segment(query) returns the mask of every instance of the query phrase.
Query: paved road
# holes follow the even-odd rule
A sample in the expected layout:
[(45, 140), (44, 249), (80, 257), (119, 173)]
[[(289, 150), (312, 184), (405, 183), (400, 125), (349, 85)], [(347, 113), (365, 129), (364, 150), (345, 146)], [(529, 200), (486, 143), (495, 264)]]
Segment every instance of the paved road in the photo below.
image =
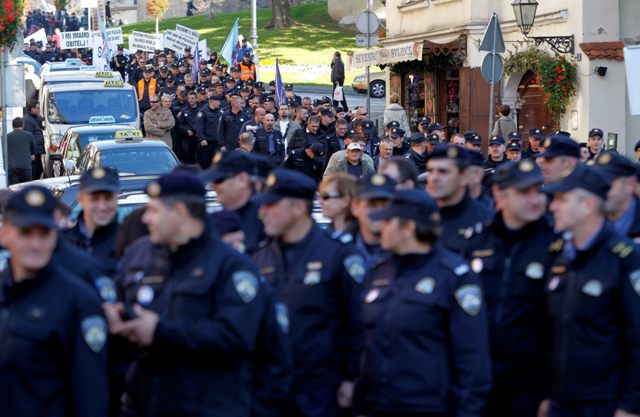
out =
[[(323, 96), (327, 96), (331, 97), (331, 86), (322, 87), (308, 86), (303, 86), (295, 87), (294, 85), (296, 94), (302, 97), (308, 96), (312, 99), (320, 98)], [(366, 95), (354, 93), (351, 87), (345, 85), (344, 90), (346, 94), (346, 99), (350, 109), (353, 109), (357, 106), (365, 106)], [(382, 115), (385, 107), (385, 99), (383, 98), (375, 99), (377, 98), (371, 98), (371, 106), (370, 119), (375, 120)]]

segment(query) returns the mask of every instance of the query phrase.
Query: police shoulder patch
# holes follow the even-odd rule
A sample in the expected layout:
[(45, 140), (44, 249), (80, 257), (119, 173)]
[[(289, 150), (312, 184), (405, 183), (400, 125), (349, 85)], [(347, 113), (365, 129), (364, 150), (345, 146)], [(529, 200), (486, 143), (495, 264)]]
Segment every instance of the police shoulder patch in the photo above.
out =
[(640, 296), (640, 269), (631, 272), (629, 276), (632, 287), (636, 293), (636, 294)]
[(97, 290), (102, 301), (113, 303), (115, 303), (117, 300), (115, 285), (112, 279), (105, 276), (101, 276), (95, 280), (95, 286)]
[(97, 315), (92, 315), (81, 321), (81, 329), (84, 341), (94, 353), (99, 353), (105, 346), (107, 339), (107, 328), (105, 320), (101, 317)]
[(288, 310), (285, 304), (279, 302), (275, 304), (276, 319), (282, 333), (287, 334), (289, 330), (289, 321)]
[(356, 283), (361, 284), (364, 280), (366, 273), (366, 269), (365, 265), (364, 260), (361, 255), (350, 255), (344, 259), (344, 264), (345, 268), (351, 277)]
[(236, 271), (232, 277), (235, 289), (238, 294), (244, 303), (248, 303), (252, 301), (256, 296), (258, 292), (258, 281), (256, 277), (252, 272), (248, 271)]
[(468, 284), (462, 286), (455, 291), (455, 296), (456, 300), (462, 309), (470, 316), (477, 316), (481, 309), (482, 305), (482, 293), (480, 287), (474, 284)]

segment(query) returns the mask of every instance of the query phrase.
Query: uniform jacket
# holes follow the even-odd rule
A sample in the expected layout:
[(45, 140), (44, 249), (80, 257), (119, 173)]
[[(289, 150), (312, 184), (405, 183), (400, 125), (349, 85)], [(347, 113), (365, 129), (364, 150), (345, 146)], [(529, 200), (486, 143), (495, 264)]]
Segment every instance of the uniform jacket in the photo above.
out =
[(493, 217), (493, 211), (485, 205), (470, 198), (467, 192), (462, 200), (456, 205), (440, 208), (442, 233), (439, 242), (445, 248), (455, 253), (462, 254), (470, 238), (475, 234), (481, 233)]
[(232, 150), (238, 148), (238, 138), (240, 129), (245, 122), (249, 120), (248, 116), (242, 111), (234, 113), (229, 109), (223, 113), (221, 117), (218, 129), (218, 136), (223, 142), (227, 149), (228, 150)]
[(411, 148), (404, 156), (404, 158), (412, 162), (415, 166), (418, 174), (424, 173), (426, 170), (426, 155), (418, 153)]
[(492, 359), (495, 366), (495, 373), (504, 378), (522, 378), (525, 373), (539, 375), (535, 382), (530, 375), (527, 383), (541, 383), (548, 376), (544, 373), (548, 366), (546, 353), (549, 349), (548, 343), (550, 339), (547, 314), (547, 296), (545, 287), (552, 258), (547, 249), (558, 237), (545, 217), (528, 224), (519, 230), (513, 232), (505, 227), (502, 214), (498, 213), (491, 224), (481, 233), (470, 240), (465, 250), (465, 258), (470, 262), (472, 270), (481, 278), (488, 313)]
[(223, 144), (218, 135), (218, 130), (222, 113), (223, 112), (219, 109), (212, 110), (208, 105), (203, 105), (197, 115), (196, 125), (198, 136), (201, 140), (205, 140), (208, 142), (215, 143), (217, 147), (221, 147)]
[[(285, 155), (285, 148), (282, 134), (274, 128), (271, 132), (267, 132), (264, 127), (262, 127), (255, 131), (255, 143), (253, 152), (263, 155), (267, 158), (272, 168), (279, 166), (283, 162)], [(274, 147), (273, 152), (269, 152), (269, 138), (271, 135)]]
[[(330, 158), (324, 172), (323, 179), (339, 173), (348, 173), (348, 163), (346, 152), (348, 152), (344, 150), (335, 152)], [(361, 157), (363, 176), (373, 175), (376, 172), (374, 166), (373, 159), (368, 155), (363, 153)]]
[[(200, 108), (197, 104), (192, 108), (188, 103), (181, 108), (177, 116), (177, 122), (176, 127), (178, 134), (182, 136), (183, 139), (189, 141), (194, 142), (199, 140), (197, 132), (197, 118)], [(188, 136), (188, 130), (190, 130), (195, 134), (192, 136)]]
[(459, 417), (480, 417), (491, 385), (491, 372), (486, 314), (479, 277), (469, 271), (469, 266), (459, 257), (436, 247), (431, 253), (424, 255), (414, 254), (393, 258), (395, 273), (373, 280), (363, 297), (363, 320), (366, 337), (366, 349), (362, 376), (358, 383), (355, 399), (357, 414), (380, 413), (415, 413), (419, 415), (443, 414)]
[[(150, 416), (221, 415), (233, 417), (249, 417), (254, 399), (254, 369), (256, 362), (256, 345), (266, 306), (265, 294), (256, 269), (249, 259), (215, 237), (209, 225), (201, 236), (180, 247), (176, 252), (168, 254), (160, 249), (153, 249), (148, 238), (141, 239), (128, 250), (122, 261), (123, 267), (117, 281), (126, 305), (137, 302), (161, 315), (151, 347), (140, 352), (128, 374), (127, 400), (125, 409), (138, 415)], [(144, 264), (139, 263), (140, 258), (151, 260)], [(144, 255), (155, 250), (156, 256)]]
[(33, 277), (19, 283), (13, 283), (11, 268), (7, 267), (0, 273), (0, 327), (2, 344), (0, 348), (0, 389), (5, 400), (0, 403), (0, 415), (16, 417), (44, 416), (49, 417), (85, 416), (107, 417), (108, 404), (107, 355), (105, 344), (107, 335), (106, 323), (103, 317), (100, 302), (92, 289), (51, 263)]
[(322, 180), (323, 170), (323, 162), (318, 162), (308, 157), (304, 149), (297, 149), (288, 154), (282, 165), (282, 166), (289, 169), (293, 169), (302, 173), (314, 179), (318, 183)]
[(88, 238), (83, 231), (83, 213), (81, 212), (76, 223), (73, 227), (62, 232), (64, 238), (70, 243), (83, 250), (87, 251), (104, 266), (104, 268), (112, 274), (115, 272), (117, 258), (116, 257), (116, 250), (119, 225), (116, 218), (110, 225), (96, 229), (92, 237)]
[(161, 107), (158, 112), (153, 109), (147, 110), (144, 115), (144, 125), (146, 136), (153, 139), (157, 139), (161, 140), (171, 148), (172, 146), (171, 130), (175, 125), (175, 120), (170, 110)]
[(366, 270), (361, 256), (350, 246), (333, 239), (315, 225), (300, 242), (284, 247), (277, 241), (266, 242), (264, 246), (253, 254), (253, 258), (266, 280), (274, 286), (277, 296), (288, 308), (290, 320), (290, 334), (293, 351), (293, 393), (302, 393), (316, 389), (336, 389), (342, 380), (353, 380), (358, 375), (363, 343), (360, 308), (361, 285), (366, 275)]

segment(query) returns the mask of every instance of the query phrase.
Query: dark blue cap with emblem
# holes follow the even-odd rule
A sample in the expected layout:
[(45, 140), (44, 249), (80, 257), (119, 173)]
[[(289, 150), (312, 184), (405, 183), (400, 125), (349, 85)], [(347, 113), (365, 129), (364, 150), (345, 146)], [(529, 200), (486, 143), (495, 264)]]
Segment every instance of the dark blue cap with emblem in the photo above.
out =
[(4, 221), (20, 228), (25, 228), (37, 226), (42, 226), (48, 228), (55, 228), (54, 211), (57, 206), (57, 201), (50, 191), (43, 187), (37, 186), (26, 186), (9, 197), (4, 208)]
[(456, 161), (464, 167), (468, 164), (469, 160), (467, 155), (469, 151), (464, 148), (457, 146), (449, 144), (442, 144), (433, 148), (431, 152), (427, 157), (427, 161), (431, 160), (442, 159), (448, 159)]
[(597, 156), (594, 166), (593, 167), (599, 171), (605, 178), (609, 182), (610, 182), (617, 178), (624, 177), (633, 177), (636, 175), (637, 167), (630, 159), (614, 151), (606, 151)]
[(395, 188), (396, 182), (386, 175), (376, 174), (359, 179), (356, 185), (356, 198), (360, 200), (366, 200), (389, 199), (392, 197)]
[(426, 138), (427, 142), (432, 145), (436, 145), (440, 144), (440, 139), (439, 135), (431, 133), (432, 134), (428, 134)]
[(431, 123), (431, 118), (427, 117), (422, 117), (418, 119), (418, 124), (424, 127), (428, 127)]
[(512, 187), (520, 190), (524, 190), (537, 185), (542, 185), (543, 179), (540, 168), (532, 161), (527, 159), (521, 161), (504, 163), (497, 168), (491, 178), (493, 184), (495, 184), (501, 189)]
[(424, 134), (420, 132), (415, 132), (417, 133), (412, 134), (410, 138), (411, 145), (412, 144), (418, 144), (423, 143), (427, 141), (427, 139)]
[(430, 133), (436, 130), (443, 130), (444, 128), (444, 126), (443, 126), (438, 123), (433, 123), (435, 124), (430, 125), (428, 129)]
[(467, 156), (468, 165), (470, 166), (483, 167), (484, 165), (484, 158), (481, 152), (480, 151), (472, 150), (468, 150), (466, 154)]
[(544, 190), (549, 193), (558, 193), (571, 191), (579, 188), (587, 191), (605, 200), (607, 199), (607, 194), (610, 187), (609, 186), (604, 176), (594, 168), (591, 167), (584, 164), (579, 164), (570, 174), (563, 178), (561, 182), (549, 186)]
[(203, 172), (200, 176), (201, 179), (207, 182), (219, 182), (243, 172), (252, 173), (255, 166), (255, 162), (247, 152), (234, 150), (229, 152), (220, 153), (215, 156), (213, 162), (214, 166), (211, 168)]
[(395, 191), (389, 205), (383, 209), (377, 210), (368, 215), (373, 220), (385, 220), (393, 218), (410, 219), (422, 224), (426, 223), (429, 224), (438, 225), (440, 221), (440, 216), (435, 202), (426, 192), (416, 189), (404, 189)]
[(317, 185), (313, 179), (308, 176), (297, 171), (281, 168), (277, 168), (268, 176), (265, 183), (266, 187), (264, 192), (254, 197), (254, 201), (259, 204), (271, 204), (285, 198), (291, 198), (307, 200), (313, 200), (316, 191)]
[(511, 132), (508, 136), (508, 141), (511, 142), (515, 142), (513, 141), (519, 142), (522, 140), (522, 136), (517, 132)]
[(597, 128), (594, 128), (589, 131), (588, 136), (590, 138), (596, 136), (598, 136), (602, 138), (604, 135), (603, 131), (601, 129)]
[(200, 197), (204, 200), (206, 190), (202, 181), (195, 174), (184, 172), (172, 172), (161, 176), (149, 183), (146, 188), (146, 192), (151, 198), (176, 197), (185, 196)]
[(364, 120), (361, 125), (363, 133), (365, 133), (370, 134), (375, 132), (375, 124), (370, 120)]
[(388, 123), (386, 123), (388, 124), (384, 127), (388, 130), (395, 128), (400, 128), (400, 123), (397, 121), (392, 121)]
[(119, 177), (118, 172), (115, 168), (107, 167), (97, 167), (85, 171), (80, 178), (80, 191), (84, 193), (89, 193), (105, 191), (108, 192), (119, 192)]
[(569, 137), (562, 134), (552, 134), (545, 139), (543, 143), (544, 152), (538, 156), (545, 158), (551, 158), (561, 156), (565, 156), (579, 158), (580, 156), (580, 145)]
[(475, 134), (468, 138), (466, 142), (471, 144), (474, 145), (481, 145), (482, 143), (482, 138), (480, 135), (476, 134)]
[(390, 133), (390, 137), (394, 139), (400, 138), (405, 136), (405, 132), (403, 129), (397, 128), (393, 127), (395, 128), (392, 128)]
[(505, 143), (505, 142), (504, 138), (497, 136), (492, 136), (489, 141), (489, 146), (496, 145), (504, 145)]
[(508, 144), (506, 148), (506, 151), (521, 151), (521, 147), (519, 142), (517, 141), (513, 141)]
[(468, 130), (463, 133), (465, 140), (468, 140), (473, 137), (473, 136), (479, 134), (474, 130)]
[(544, 135), (542, 129), (538, 128), (532, 128), (529, 130), (529, 134), (530, 138), (534, 138), (540, 140), (544, 139)]

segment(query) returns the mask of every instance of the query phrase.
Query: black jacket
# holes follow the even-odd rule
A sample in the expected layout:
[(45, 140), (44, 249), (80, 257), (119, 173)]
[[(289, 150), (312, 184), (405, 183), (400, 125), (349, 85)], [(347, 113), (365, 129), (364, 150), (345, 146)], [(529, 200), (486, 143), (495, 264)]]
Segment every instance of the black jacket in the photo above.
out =
[(307, 235), (299, 243), (284, 246), (276, 240), (268, 242), (252, 256), (265, 279), (275, 287), (278, 296), (288, 308), (290, 320), (290, 334), (293, 351), (293, 393), (302, 393), (317, 389), (337, 389), (342, 380), (354, 380), (359, 373), (360, 362), (363, 345), (363, 337), (361, 324), (360, 297), (361, 285), (367, 274), (362, 258), (352, 247), (335, 240), (314, 225)]
[(34, 116), (27, 112), (26, 111), (24, 118), (24, 130), (30, 132), (34, 136), (35, 144), (35, 154), (40, 155), (45, 153), (45, 148), (43, 132), (43, 120), (41, 116)]
[(462, 254), (471, 237), (482, 232), (487, 225), (492, 219), (494, 214), (492, 210), (485, 205), (470, 198), (467, 192), (462, 200), (456, 205), (444, 207), (440, 207), (442, 233), (438, 243), (447, 249), (455, 253)]
[(393, 258), (396, 273), (375, 279), (363, 297), (363, 320), (366, 337), (366, 348), (362, 376), (358, 382), (355, 395), (356, 413), (365, 415), (383, 413), (390, 415), (405, 413), (413, 415), (447, 415), (461, 417), (481, 417), (491, 383), (491, 372), (486, 315), (479, 278), (469, 270), (469, 266), (459, 257), (436, 247), (427, 255), (412, 254)]
[[(199, 140), (197, 130), (197, 122), (198, 114), (200, 111), (200, 106), (196, 104), (196, 105), (192, 107), (188, 103), (183, 107), (181, 109), (177, 116), (177, 131), (180, 136), (185, 140), (193, 142)], [(188, 130), (190, 130), (195, 134), (192, 136), (188, 136)]]
[(308, 157), (305, 149), (297, 149), (288, 154), (282, 165), (282, 166), (286, 168), (298, 171), (314, 179), (318, 184), (322, 179), (324, 168), (323, 170), (324, 164), (321, 162), (317, 162), (313, 159)]
[(103, 271), (112, 276), (115, 274), (117, 258), (116, 253), (117, 240), (119, 225), (116, 218), (110, 225), (96, 229), (92, 237), (88, 239), (81, 230), (81, 225), (83, 222), (83, 213), (78, 214), (78, 221), (73, 227), (62, 232), (63, 237), (70, 243), (75, 246), (90, 253), (103, 267)]
[(108, 332), (98, 297), (90, 288), (58, 267), (55, 260), (30, 279), (14, 284), (10, 267), (5, 268), (0, 274), (0, 378), (0, 391), (6, 400), (0, 402), (0, 415), (16, 417), (45, 416), (50, 417), (85, 416), (106, 417), (108, 406), (107, 353), (105, 344)]
[[(267, 132), (263, 126), (254, 132), (255, 143), (253, 152), (263, 155), (267, 158), (272, 168), (279, 166), (283, 162), (285, 155), (285, 145), (281, 132), (273, 128), (271, 132)], [(273, 151), (269, 152), (269, 141), (271, 140), (273, 144)]]
[(336, 83), (340, 85), (344, 85), (345, 75), (345, 70), (343, 61), (341, 59), (337, 59), (336, 61), (331, 63), (331, 79), (332, 83)]
[(224, 143), (218, 135), (218, 130), (222, 113), (223, 112), (219, 109), (212, 110), (208, 105), (203, 105), (197, 114), (196, 129), (199, 140), (205, 140), (208, 142), (214, 143), (220, 148)]
[(236, 149), (238, 146), (238, 139), (240, 130), (242, 126), (249, 118), (242, 110), (237, 113), (233, 113), (230, 108), (222, 113), (218, 129), (218, 136), (223, 142), (228, 151)]
[[(255, 267), (249, 259), (215, 237), (209, 225), (201, 236), (180, 247), (176, 252), (169, 254), (151, 244), (148, 238), (143, 238), (133, 244), (122, 259), (123, 269), (116, 280), (126, 306), (136, 302), (158, 313), (160, 317), (151, 348), (140, 350), (128, 374), (126, 411), (145, 416), (223, 415), (233, 417), (248, 417), (254, 400), (256, 355), (256, 346), (266, 309), (267, 296)], [(147, 259), (145, 263), (138, 262), (142, 258)]]
[(616, 233), (606, 224), (598, 233), (588, 249), (576, 251), (574, 259), (567, 255), (564, 247), (570, 243), (561, 241), (551, 245), (551, 250), (557, 257), (551, 266), (548, 286), (549, 296), (549, 307), (553, 328), (553, 380), (551, 384), (554, 399), (569, 401), (602, 401), (615, 403), (617, 407), (633, 414), (640, 414), (640, 254), (632, 241)]

